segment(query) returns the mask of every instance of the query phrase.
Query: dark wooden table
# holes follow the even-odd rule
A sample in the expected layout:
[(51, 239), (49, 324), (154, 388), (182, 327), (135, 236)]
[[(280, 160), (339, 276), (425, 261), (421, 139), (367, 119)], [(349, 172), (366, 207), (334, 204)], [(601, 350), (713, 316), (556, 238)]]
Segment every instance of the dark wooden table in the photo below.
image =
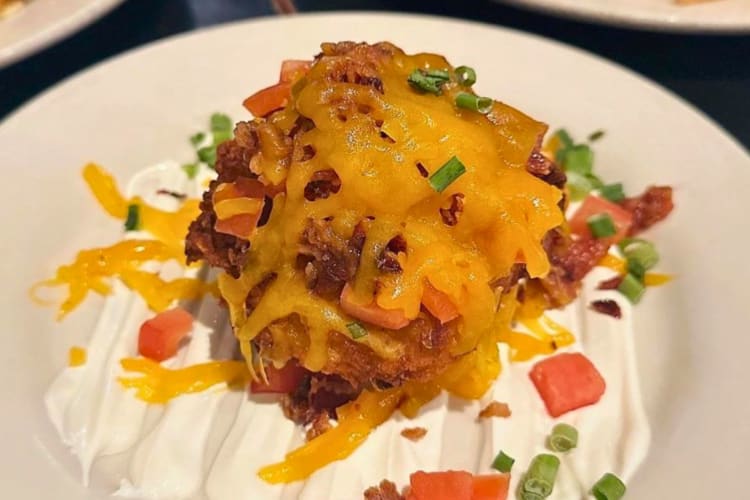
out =
[[(622, 29), (567, 20), (505, 6), (485, 0), (442, 1), (401, 0), (297, 0), (297, 6), (301, 12), (320, 10), (382, 10), (420, 12), (478, 20), (535, 33), (586, 49), (616, 61), (656, 81), (697, 106), (750, 148), (750, 36), (677, 35)], [(97, 62), (137, 46), (174, 34), (233, 20), (275, 14), (267, 0), (129, 0), (99, 21), (68, 39), (36, 55), (0, 71), (0, 118), (4, 116), (40, 92), (68, 76)]]

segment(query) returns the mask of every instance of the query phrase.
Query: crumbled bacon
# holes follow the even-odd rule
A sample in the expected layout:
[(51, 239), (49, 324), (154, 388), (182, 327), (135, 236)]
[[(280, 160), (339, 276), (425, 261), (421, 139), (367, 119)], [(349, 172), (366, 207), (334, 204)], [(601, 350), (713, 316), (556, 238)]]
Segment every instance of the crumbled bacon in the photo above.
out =
[(412, 441), (416, 442), (422, 439), (427, 433), (427, 429), (420, 427), (416, 427), (412, 428), (405, 428), (399, 433), (404, 437)]
[(326, 412), (319, 412), (313, 419), (311, 423), (309, 428), (306, 433), (306, 440), (310, 441), (314, 439), (324, 433), (331, 428), (330, 419), (330, 415)]
[(383, 249), (378, 257), (376, 265), (380, 271), (390, 273), (397, 273), (403, 271), (397, 257), (399, 253), (406, 253), (407, 249), (407, 243), (404, 237), (400, 234), (399, 234), (390, 239), (389, 241)]
[(162, 195), (167, 195), (172, 197), (178, 200), (184, 200), (187, 196), (186, 194), (177, 192), (172, 190), (162, 188), (157, 190), (157, 194)]
[(623, 276), (615, 275), (614, 277), (610, 278), (599, 283), (597, 289), (602, 290), (610, 290), (617, 289), (623, 280)]
[(616, 301), (609, 299), (603, 299), (591, 302), (590, 307), (593, 310), (602, 314), (609, 315), (619, 320), (622, 316), (621, 309), (619, 305)]
[(493, 417), (506, 418), (510, 417), (512, 413), (508, 405), (505, 403), (493, 401), (478, 413), (478, 418), (488, 418)]
[(250, 314), (257, 306), (262, 298), (265, 291), (276, 278), (277, 274), (275, 273), (271, 273), (266, 276), (250, 290), (246, 298), (245, 302), (247, 314)]
[(332, 169), (327, 169), (314, 172), (304, 189), (304, 198), (309, 201), (314, 201), (318, 199), (326, 199), (332, 194), (338, 193), (341, 187), (341, 181), (336, 172)]
[(384, 479), (379, 485), (368, 488), (364, 493), (364, 500), (404, 500), (405, 497), (398, 492), (396, 485), (392, 482)]
[(653, 225), (667, 217), (674, 207), (672, 196), (672, 188), (668, 186), (651, 186), (644, 193), (637, 197), (627, 198), (619, 204), (633, 215), (633, 222), (629, 231), (629, 235), (635, 235), (647, 229)]
[(444, 223), (449, 226), (453, 226), (457, 224), (460, 216), (463, 211), (464, 205), (463, 200), (465, 196), (461, 193), (455, 193), (450, 198), (450, 204), (448, 208), (440, 208), (439, 210)]

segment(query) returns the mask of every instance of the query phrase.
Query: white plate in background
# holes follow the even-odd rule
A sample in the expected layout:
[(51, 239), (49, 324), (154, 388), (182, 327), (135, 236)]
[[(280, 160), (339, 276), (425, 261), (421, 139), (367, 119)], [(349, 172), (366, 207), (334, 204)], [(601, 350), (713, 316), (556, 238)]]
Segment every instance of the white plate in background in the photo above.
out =
[(587, 20), (593, 22), (666, 31), (690, 33), (750, 33), (750, 3), (746, 0), (713, 0), (703, 3), (688, 5), (679, 5), (673, 0), (497, 0), (502, 2), (540, 10), (559, 15)]
[(124, 0), (31, 0), (22, 7), (5, 18), (0, 19), (0, 68), (1, 68), (41, 50), (63, 38), (81, 29), (107, 13)]
[(719, 487), (725, 497), (744, 498), (743, 482), (727, 479), (743, 477), (747, 444), (750, 440), (750, 402), (744, 397), (750, 374), (750, 337), (745, 330), (748, 294), (745, 256), (750, 240), (745, 229), (750, 204), (744, 192), (750, 185), (750, 157), (734, 140), (698, 111), (653, 83), (608, 61), (555, 42), (497, 27), (438, 18), (405, 15), (327, 14), (243, 22), (167, 39), (109, 60), (51, 89), (8, 117), (0, 126), (0, 162), (6, 175), (0, 210), (4, 239), (0, 273), (5, 295), (0, 304), (0, 399), (5, 402), (0, 417), (0, 482), (8, 498), (96, 498), (99, 494), (80, 487), (77, 466), (48, 421), (42, 402), (44, 391), (64, 364), (67, 347), (84, 342), (96, 319), (102, 301), (93, 298), (61, 324), (53, 322), (53, 311), (33, 305), (26, 294), (30, 284), (49, 275), (79, 249), (113, 241), (120, 231), (92, 202), (80, 178), (80, 166), (92, 159), (103, 164), (123, 182), (144, 167), (166, 159), (189, 159), (192, 153), (185, 137), (205, 126), (207, 115), (220, 109), (238, 119), (247, 116), (240, 105), (242, 98), (276, 79), (280, 59), (309, 57), (323, 40), (391, 40), (409, 52), (430, 51), (444, 53), (453, 63), (474, 66), (479, 76), (478, 92), (497, 97), (548, 123), (567, 126), (578, 138), (603, 127), (608, 134), (597, 146), (597, 170), (607, 179), (622, 180), (632, 192), (652, 183), (667, 183), (676, 187), (676, 212), (652, 234), (661, 251), (664, 267), (679, 277), (670, 286), (652, 291), (636, 310), (636, 344), (644, 399), (652, 430), (651, 454), (629, 485), (629, 498), (712, 499)]

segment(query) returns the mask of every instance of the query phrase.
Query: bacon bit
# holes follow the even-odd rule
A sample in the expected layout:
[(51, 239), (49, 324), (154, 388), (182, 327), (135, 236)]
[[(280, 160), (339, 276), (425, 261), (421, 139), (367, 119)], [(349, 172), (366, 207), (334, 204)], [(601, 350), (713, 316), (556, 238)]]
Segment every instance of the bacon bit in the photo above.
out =
[(511, 417), (512, 413), (508, 405), (505, 403), (494, 401), (492, 401), (488, 406), (481, 410), (478, 416), (480, 418), (488, 418), (492, 417), (505, 418)]
[(617, 289), (623, 280), (623, 276), (617, 275), (612, 277), (599, 283), (597, 287), (598, 290), (610, 290)]
[(605, 299), (603, 300), (599, 300), (593, 301), (590, 305), (591, 309), (602, 314), (609, 315), (619, 320), (622, 316), (621, 309), (619, 305), (616, 301), (609, 299)]
[(404, 437), (414, 442), (421, 440), (427, 433), (427, 429), (420, 427), (415, 427), (413, 428), (404, 428), (400, 434)]
[(328, 412), (319, 412), (314, 418), (309, 429), (307, 430), (306, 435), (306, 440), (310, 441), (314, 439), (322, 434), (331, 428), (330, 420)]
[(631, 198), (627, 198), (620, 203), (623, 208), (633, 214), (633, 222), (628, 234), (631, 236), (635, 235), (647, 229), (668, 216), (674, 207), (672, 196), (672, 188), (668, 186), (651, 186), (644, 193), (637, 197)]
[(368, 488), (364, 493), (364, 500), (404, 500), (405, 497), (398, 492), (396, 485), (392, 482), (384, 479), (379, 485)]
[(158, 189), (156, 193), (160, 195), (167, 195), (171, 196), (176, 199), (181, 200), (187, 199), (187, 195), (183, 193), (181, 193), (174, 191), (165, 189), (161, 188), (163, 189)]
[(388, 273), (398, 273), (402, 271), (401, 265), (398, 260), (398, 254), (407, 252), (407, 243), (404, 237), (400, 233), (391, 239), (383, 249), (377, 260), (377, 267), (380, 271)]
[(461, 193), (456, 193), (451, 196), (450, 206), (447, 208), (440, 208), (440, 213), (444, 223), (449, 226), (453, 226), (457, 224), (461, 213), (463, 212), (464, 202), (463, 204), (464, 195)]
[(336, 172), (332, 169), (317, 171), (313, 173), (310, 180), (304, 189), (304, 198), (309, 201), (314, 201), (318, 199), (326, 199), (332, 194), (338, 193), (341, 187), (341, 181)]
[(416, 166), (419, 171), (420, 175), (425, 178), (429, 177), (429, 173), (425, 166), (420, 162), (416, 162)]

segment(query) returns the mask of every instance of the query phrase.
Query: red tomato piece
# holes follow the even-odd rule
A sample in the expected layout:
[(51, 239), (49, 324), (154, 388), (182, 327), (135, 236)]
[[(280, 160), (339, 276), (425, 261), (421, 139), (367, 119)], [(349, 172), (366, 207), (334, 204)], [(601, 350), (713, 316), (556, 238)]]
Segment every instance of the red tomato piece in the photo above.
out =
[(243, 106), (256, 117), (263, 117), (275, 110), (284, 107), (288, 102), (290, 95), (291, 87), (288, 82), (281, 82), (261, 90), (250, 96), (243, 101)]
[(287, 394), (297, 389), (305, 375), (308, 372), (295, 361), (290, 361), (279, 370), (271, 365), (265, 368), (268, 383), (266, 384), (261, 381), (252, 381), (250, 390), (254, 393), (274, 393)]
[(473, 491), (471, 500), (506, 500), (509, 490), (510, 474), (490, 474), (486, 475), (478, 475), (473, 477)]
[(160, 362), (173, 356), (177, 353), (180, 341), (192, 330), (193, 316), (182, 308), (176, 308), (160, 313), (143, 323), (140, 328), (138, 342), (138, 352), (145, 357)]
[(606, 388), (606, 383), (596, 368), (588, 358), (580, 353), (562, 353), (543, 360), (535, 364), (529, 374), (531, 379), (544, 402), (548, 412), (553, 417), (558, 417), (570, 411), (596, 403), (604, 393)]
[(418, 471), (410, 475), (410, 484), (411, 488), (406, 500), (472, 500), (473, 488), (473, 477), (470, 473), (463, 471), (430, 472)]
[(460, 313), (448, 295), (443, 292), (436, 289), (429, 283), (425, 283), (422, 299), (422, 303), (429, 312), (443, 324), (448, 322), (458, 317)]
[(410, 322), (401, 309), (384, 309), (378, 306), (374, 300), (368, 304), (361, 304), (355, 301), (354, 296), (354, 292), (348, 283), (343, 289), (340, 298), (341, 307), (346, 313), (355, 318), (387, 329), (396, 330), (406, 327)]
[(613, 221), (617, 231), (614, 236), (599, 239), (609, 245), (617, 243), (627, 235), (633, 221), (632, 214), (620, 206), (605, 199), (593, 195), (589, 195), (574, 214), (569, 221), (571, 232), (581, 237), (588, 239), (594, 239), (590, 231), (587, 222), (590, 217), (601, 214), (609, 214)]
[(313, 62), (306, 60), (286, 60), (282, 62), (279, 80), (281, 82), (291, 83), (305, 75), (309, 70)]

